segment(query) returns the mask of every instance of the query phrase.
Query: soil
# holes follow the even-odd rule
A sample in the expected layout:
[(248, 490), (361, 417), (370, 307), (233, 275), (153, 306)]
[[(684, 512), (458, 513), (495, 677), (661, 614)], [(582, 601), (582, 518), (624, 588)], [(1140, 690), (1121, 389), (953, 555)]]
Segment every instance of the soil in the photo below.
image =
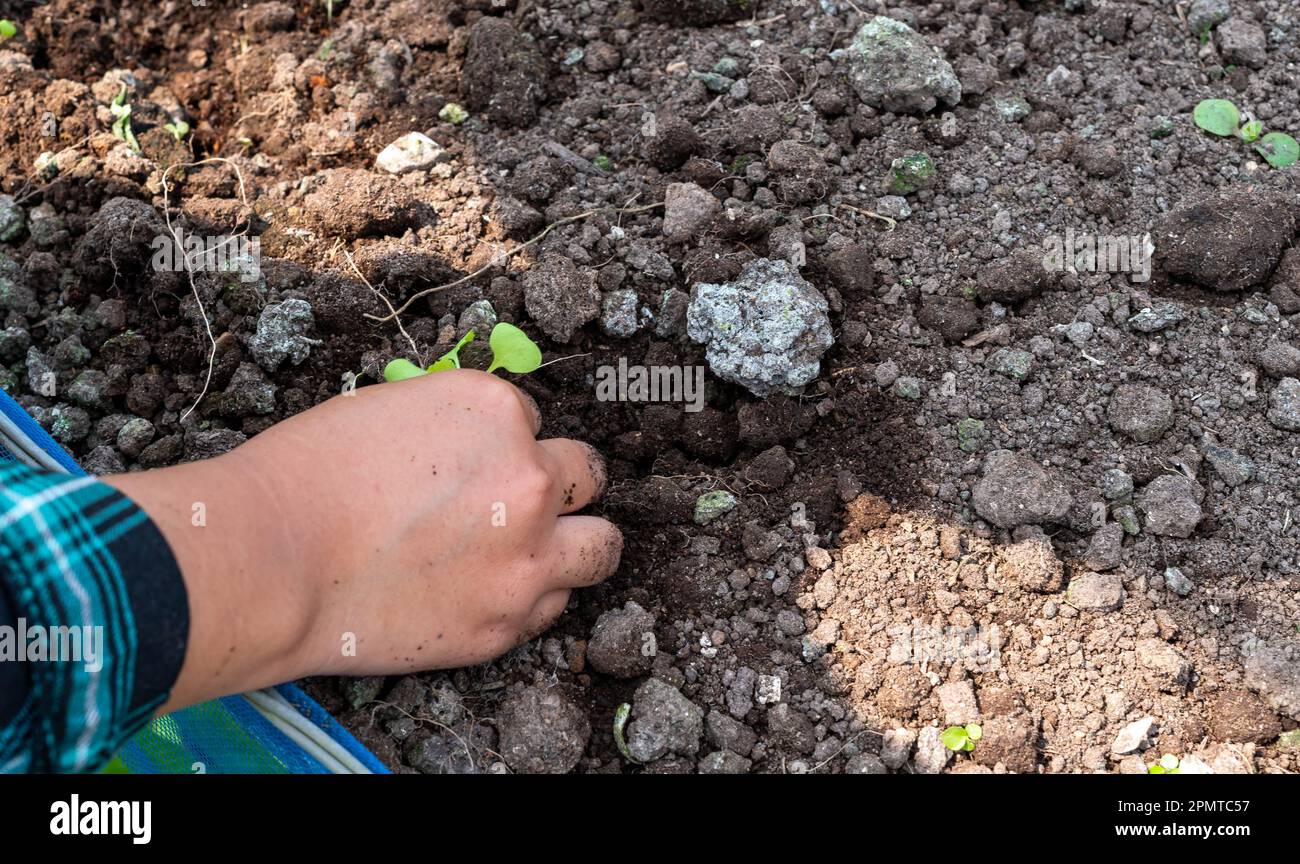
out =
[[(1241, 141), (1209, 137), (1190, 121), (1199, 99), (1229, 97), (1273, 130), (1300, 131), (1300, 13), (1292, 2), (1232, 0), (1232, 19), (1261, 26), (1268, 48), (1257, 69), (1188, 28), (1186, 4), (1108, 0), (948, 0), (920, 3), (641, 0), (337, 0), (330, 21), (322, 2), (0, 3), (21, 32), (0, 46), (0, 179), (27, 222), (0, 247), (0, 381), (91, 470), (106, 474), (213, 456), (340, 392), (350, 372), (371, 387), (394, 356), (429, 361), (456, 343), (460, 315), (479, 299), (535, 337), (553, 364), (515, 381), (545, 407), (544, 435), (587, 439), (609, 457), (611, 484), (596, 512), (618, 522), (627, 540), (622, 569), (605, 584), (577, 593), (556, 627), (491, 664), (391, 679), (311, 680), (308, 688), (395, 771), (764, 772), (1140, 772), (1166, 752), (1219, 771), (1296, 772), (1300, 647), (1300, 432), (1283, 417), (1300, 316), (1295, 217), (1297, 169), (1275, 170)], [(801, 394), (758, 398), (710, 373), (704, 409), (596, 399), (597, 367), (705, 365), (681, 318), (693, 284), (734, 280), (749, 260), (792, 257), (827, 301), (836, 341)], [(917, 115), (882, 112), (859, 101), (838, 54), (876, 11), (909, 24), (953, 64), (964, 88), (960, 103)], [(260, 237), (262, 279), (156, 271), (149, 262), (168, 215), (188, 232)], [(1123, 273), (1045, 273), (1043, 241), (1066, 233), (1157, 238), (1156, 271), (1147, 283)], [(264, 372), (252, 346), (264, 308), (289, 300), (311, 304), (308, 356)], [(932, 157), (936, 182), (906, 195), (907, 218), (880, 219), (891, 162), (919, 151)], [(445, 150), (433, 165), (396, 176), (374, 167), (379, 151), (408, 132), (423, 132)], [(678, 183), (695, 183), (721, 205), (698, 230), (666, 223), (662, 203)], [(629, 289), (638, 299), (634, 335), (600, 324), (598, 300)], [(935, 744), (940, 729), (969, 722), (984, 730), (974, 751), (953, 755)], [(126, 86), (139, 155), (112, 134), (111, 103)], [(397, 305), (432, 287), (401, 314), (418, 358), (356, 271)], [(736, 506), (705, 525), (693, 518), (700, 495), (731, 492)], [(630, 755), (615, 740), (616, 711), (631, 703)], [(1120, 732), (1151, 719), (1138, 746), (1119, 747)], [(181, 118), (192, 130), (181, 141), (163, 127)], [(1146, 309), (1169, 317), (1168, 327), (1146, 327)]]

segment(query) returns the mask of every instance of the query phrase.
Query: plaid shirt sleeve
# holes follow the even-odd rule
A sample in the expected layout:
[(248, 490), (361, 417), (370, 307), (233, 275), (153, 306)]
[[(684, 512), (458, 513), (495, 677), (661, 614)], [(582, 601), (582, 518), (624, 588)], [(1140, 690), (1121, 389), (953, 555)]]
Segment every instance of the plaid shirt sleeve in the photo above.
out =
[(0, 464), (0, 772), (80, 772), (97, 770), (109, 761), (117, 749), (147, 722), (166, 699), (180, 671), (188, 639), (189, 615), (187, 594), (176, 561), (163, 536), (147, 515), (125, 496), (95, 478), (53, 473), (17, 464)]

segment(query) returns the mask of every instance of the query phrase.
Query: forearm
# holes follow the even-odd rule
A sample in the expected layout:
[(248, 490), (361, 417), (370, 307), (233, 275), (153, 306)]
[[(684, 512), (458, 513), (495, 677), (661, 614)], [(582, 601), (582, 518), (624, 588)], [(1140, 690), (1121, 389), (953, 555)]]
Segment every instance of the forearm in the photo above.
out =
[(305, 582), (319, 569), (306, 557), (312, 544), (288, 531), (282, 508), (290, 503), (275, 500), (275, 489), (246, 468), (236, 453), (215, 459), (160, 470), (108, 477), (105, 481), (131, 498), (153, 519), (174, 553), (189, 595), (190, 636), (183, 666), (162, 713), (217, 697), (282, 683), (313, 672), (306, 636), (316, 615), (317, 596)]

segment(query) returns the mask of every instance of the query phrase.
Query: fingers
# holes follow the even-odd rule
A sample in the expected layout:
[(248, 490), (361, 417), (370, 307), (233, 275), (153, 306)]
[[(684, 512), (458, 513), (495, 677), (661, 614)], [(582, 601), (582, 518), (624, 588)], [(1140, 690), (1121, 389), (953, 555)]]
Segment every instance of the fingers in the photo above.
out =
[(553, 543), (549, 570), (552, 585), (558, 588), (578, 588), (591, 586), (605, 580), (617, 570), (623, 547), (623, 537), (618, 528), (606, 520), (589, 516), (564, 516), (559, 519)]
[(535, 638), (551, 627), (559, 616), (565, 611), (571, 592), (567, 589), (558, 589), (542, 596), (535, 605), (519, 635), (518, 644), (522, 644)]
[(565, 514), (576, 512), (596, 500), (603, 494), (606, 484), (606, 469), (603, 457), (590, 445), (571, 439), (549, 439), (539, 442), (546, 459), (547, 467), (555, 481), (558, 497), (558, 513)]

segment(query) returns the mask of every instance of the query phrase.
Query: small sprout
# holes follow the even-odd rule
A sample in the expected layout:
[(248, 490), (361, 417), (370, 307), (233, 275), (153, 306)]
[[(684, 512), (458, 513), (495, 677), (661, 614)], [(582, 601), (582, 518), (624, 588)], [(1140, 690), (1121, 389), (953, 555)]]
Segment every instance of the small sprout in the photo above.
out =
[(427, 368), (429, 373), (461, 368), (459, 357), (459, 351), (474, 340), (476, 334), (472, 329), (456, 344), (457, 345)]
[(390, 362), (385, 368), (383, 374), (385, 381), (394, 382), (422, 376), (428, 373), (407, 359), (399, 358)]
[(15, 37), (18, 31), (16, 25), (8, 19), (0, 19), (0, 39), (9, 39)]
[(113, 135), (126, 143), (138, 154), (141, 149), (133, 132), (130, 121), (133, 107), (126, 101), (127, 93), (127, 86), (123, 84), (119, 93), (110, 106), (110, 112), (115, 119), (111, 130)]
[(1194, 110), (1194, 120), (1197, 125), (1204, 130), (1220, 137), (1228, 137), (1236, 134), (1240, 121), (1240, 115), (1238, 109), (1232, 102), (1222, 99), (1208, 99), (1200, 102)]
[(1164, 754), (1161, 758), (1158, 763), (1152, 764), (1148, 769), (1149, 774), (1180, 774), (1180, 761), (1177, 756), (1170, 754)]
[(332, 54), (335, 44), (333, 39), (326, 38), (322, 43), (316, 54), (317, 59), (323, 62), (327, 62)]
[[(498, 369), (520, 374), (532, 372), (541, 366), (542, 357), (540, 349), (523, 331), (513, 325), (502, 322), (494, 326), (488, 342), (494, 357), (486, 372), (490, 373)], [(392, 361), (386, 366), (383, 375), (386, 382), (398, 381), (443, 371), (462, 368), (459, 359), (459, 351), (475, 339), (475, 333), (471, 330), (454, 347), (425, 370), (408, 360), (400, 358)]]
[(325, 0), (325, 4), (327, 12), (327, 22), (332, 24), (334, 11), (334, 0)]
[(629, 718), (631, 707), (629, 703), (622, 703), (616, 710), (613, 721), (613, 736), (619, 752), (630, 762), (637, 763), (638, 761), (632, 755), (625, 741), (624, 730)]
[(454, 102), (447, 102), (439, 112), (439, 119), (454, 125), (460, 125), (468, 119), (469, 115), (467, 111), (459, 104)]
[(518, 374), (528, 374), (541, 366), (542, 356), (540, 349), (523, 331), (513, 325), (504, 322), (496, 324), (490, 336), (489, 343), (493, 353), (493, 359), (487, 371), (492, 372), (499, 368)]
[(171, 134), (179, 144), (190, 131), (190, 126), (186, 121), (181, 120), (174, 123), (165, 124), (163, 128)]
[(1258, 120), (1252, 120), (1242, 125), (1240, 131), (1240, 135), (1243, 141), (1250, 143), (1257, 141), (1261, 135), (1263, 126), (1262, 122)]
[(1255, 145), (1256, 151), (1274, 168), (1283, 169), (1295, 164), (1300, 158), (1300, 144), (1291, 136), (1285, 133), (1277, 132), (1271, 132), (1264, 135)]
[(607, 156), (603, 154), (599, 154), (593, 161), (596, 167), (603, 172), (608, 173), (614, 169), (613, 161)]
[(977, 724), (969, 724), (965, 726), (952, 726), (945, 729), (941, 734), (941, 741), (947, 749), (957, 752), (969, 752), (974, 750), (977, 743), (982, 737), (982, 727)]

